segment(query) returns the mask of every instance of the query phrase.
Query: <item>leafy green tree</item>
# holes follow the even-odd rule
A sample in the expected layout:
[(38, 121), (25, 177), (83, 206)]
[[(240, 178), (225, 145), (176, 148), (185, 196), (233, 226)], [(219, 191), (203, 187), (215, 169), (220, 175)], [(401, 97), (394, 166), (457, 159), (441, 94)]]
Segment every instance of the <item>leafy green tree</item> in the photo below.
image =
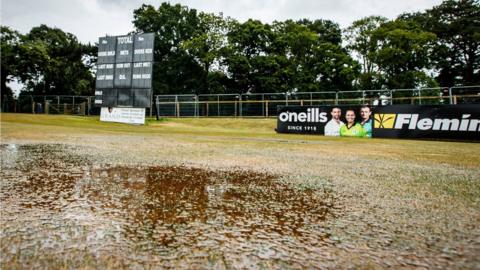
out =
[(348, 90), (352, 88), (352, 82), (358, 69), (356, 63), (341, 46), (340, 28), (329, 21), (319, 21), (311, 22), (307, 20), (295, 21), (289, 20), (282, 22), (275, 22), (271, 25), (265, 24), (258, 21), (250, 20), (242, 24), (236, 24), (229, 34), (229, 53), (226, 59), (228, 70), (236, 85), (240, 87), (237, 92), (280, 92)]
[(23, 36), (18, 47), (18, 76), (23, 83), (26, 84), (26, 90), (34, 94), (57, 95), (92, 95), (94, 87), (94, 79), (90, 69), (84, 62), (86, 55), (94, 53), (91, 45), (86, 46), (78, 42), (75, 36), (69, 33), (66, 33), (57, 28), (51, 28), (45, 25), (39, 25), (41, 26), (32, 28), (30, 32)]
[(432, 59), (439, 74), (437, 78), (439, 82), (442, 86), (464, 85), (480, 85), (480, 2), (473, 0), (446, 0), (439, 5), (429, 10), (422, 14), (416, 16), (417, 22), (418, 20), (425, 30), (435, 33), (438, 37), (438, 41), (432, 53)]
[(179, 4), (173, 5), (163, 2), (157, 10), (151, 5), (143, 5), (138, 9), (134, 10), (134, 18), (133, 22), (137, 31), (150, 32), (155, 32), (155, 48), (154, 52), (155, 56), (153, 89), (155, 94), (201, 93), (206, 89), (205, 80), (205, 72), (202, 66), (193, 55), (189, 53), (182, 45), (186, 41), (191, 39), (197, 35), (200, 24), (200, 20), (196, 10)]
[(382, 24), (371, 36), (378, 42), (378, 49), (375, 55), (375, 63), (379, 68), (385, 77), (385, 84), (389, 89), (410, 88), (436, 86), (436, 82), (427, 73), (427, 69), (431, 68), (429, 56), (433, 42), (435, 42), (436, 38), (435, 34), (424, 31), (416, 22), (399, 19)]
[(0, 32), (1, 36), (0, 42), (1, 58), (1, 79), (2, 99), (4, 96), (11, 97), (13, 94), (12, 90), (7, 85), (13, 78), (18, 76), (18, 47), (21, 39), (21, 35), (16, 31), (4, 26), (0, 26)]
[(224, 18), (221, 14), (217, 15), (210, 13), (205, 13), (201, 12), (199, 15), (199, 26), (194, 36), (182, 43), (182, 48), (186, 50), (188, 54), (192, 56), (199, 65), (203, 67), (204, 81), (205, 88), (203, 93), (225, 93), (225, 86), (223, 86), (227, 79), (227, 78), (223, 71), (227, 69), (222, 63), (223, 52), (227, 46), (227, 35), (231, 26), (231, 24), (235, 21), (230, 18)]
[(282, 54), (286, 59), (287, 66), (284, 68), (287, 78), (286, 82), (289, 89), (296, 89), (303, 92), (308, 91), (332, 91), (351, 90), (353, 81), (357, 75), (358, 71), (358, 65), (348, 54), (346, 50), (341, 47), (341, 33), (338, 25), (331, 22), (318, 20), (312, 23), (307, 20), (302, 20), (298, 22), (287, 21), (274, 24), (277, 35), (277, 39), (275, 43), (277, 49), (282, 48)]
[(358, 78), (358, 87), (361, 89), (379, 89), (382, 85), (382, 79), (377, 65), (375, 64), (376, 60), (377, 51), (379, 47), (379, 39), (374, 38), (373, 34), (383, 23), (388, 22), (386, 18), (378, 16), (370, 16), (353, 22), (352, 25), (345, 30), (345, 35), (348, 43), (347, 48), (361, 63), (362, 71)]
[(286, 20), (288, 21), (275, 23), (274, 26), (276, 33), (275, 49), (285, 60), (283, 67), (283, 81), (288, 91), (294, 90), (296, 89), (300, 91), (308, 91), (315, 82), (314, 74), (312, 74), (310, 59), (314, 59), (314, 48), (318, 39), (317, 34), (304, 25), (290, 20)]
[(263, 65), (269, 65), (272, 61), (268, 60), (269, 46), (273, 39), (273, 33), (270, 26), (257, 20), (249, 20), (244, 23), (233, 22), (231, 28), (228, 34), (228, 45), (223, 51), (224, 65), (228, 67), (228, 73), (229, 77), (233, 82), (231, 85), (235, 88), (230, 91), (238, 93), (259, 92), (266, 91), (266, 87), (262, 84), (266, 76), (273, 75), (268, 70), (269, 67)]
[(300, 24), (307, 26), (309, 30), (317, 34), (320, 42), (328, 42), (337, 45), (341, 45), (342, 41), (342, 33), (340, 28), (338, 24), (332, 21), (328, 20), (323, 20), (319, 19), (317, 20), (311, 21), (307, 19), (303, 19), (296, 22)]
[(316, 88), (311, 91), (345, 91), (354, 89), (353, 83), (359, 75), (360, 67), (357, 61), (356, 61), (347, 53), (346, 49), (342, 48), (341, 46), (329, 43), (323, 43), (314, 48), (315, 56), (313, 59), (313, 63), (316, 86)]

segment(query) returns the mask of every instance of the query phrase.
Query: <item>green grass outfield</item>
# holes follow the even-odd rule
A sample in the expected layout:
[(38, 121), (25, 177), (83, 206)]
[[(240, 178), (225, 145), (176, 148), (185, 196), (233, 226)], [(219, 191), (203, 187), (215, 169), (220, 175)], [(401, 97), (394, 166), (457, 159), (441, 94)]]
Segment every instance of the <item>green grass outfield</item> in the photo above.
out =
[(200, 143), (203, 138), (213, 138), (222, 139), (223, 144), (229, 144), (248, 141), (255, 142), (269, 141), (278, 142), (279, 152), (285, 142), (301, 144), (321, 144), (324, 151), (341, 152), (348, 151), (353, 154), (357, 153), (364, 155), (372, 154), (409, 160), (416, 160), (466, 166), (479, 166), (479, 158), (480, 144), (475, 143), (394, 139), (381, 139), (337, 138), (312, 135), (279, 134), (274, 131), (276, 124), (276, 119), (252, 118), (162, 118), (158, 121), (151, 118), (147, 120), (145, 125), (133, 125), (118, 123), (100, 122), (98, 116), (87, 117), (83, 116), (18, 114), (1, 113), (1, 124), (2, 139), (35, 139), (58, 142), (57, 137), (65, 138), (70, 135), (77, 136), (123, 134), (145, 136), (158, 136), (173, 135), (192, 140), (198, 139)]
[(95, 161), (96, 167), (103, 164), (118, 165), (152, 165), (165, 164), (193, 166), (217, 170), (242, 169), (274, 173), (295, 187), (325, 190), (334, 195), (335, 217), (327, 220), (326, 228), (334, 241), (341, 243), (329, 250), (335, 254), (338, 265), (358, 268), (366, 264), (381, 268), (403, 268), (399, 258), (409, 259), (414, 257), (424, 265), (441, 268), (475, 269), (480, 265), (480, 180), (480, 143), (387, 139), (336, 138), (323, 136), (278, 134), (274, 131), (277, 119), (191, 118), (167, 118), (157, 121), (149, 118), (146, 125), (138, 126), (124, 124), (100, 122), (98, 117), (19, 114), (1, 113), (1, 144), (59, 144), (73, 146), (74, 155), (86, 155)]
[[(4, 112), (1, 116), (1, 134), (2, 142), (16, 141), (20, 142), (59, 143), (72, 143), (89, 146), (94, 141), (100, 141), (104, 151), (109, 152), (108, 143), (116, 142), (124, 144), (123, 151), (145, 151), (134, 158), (143, 162), (148, 160), (151, 148), (159, 144), (168, 151), (167, 157), (175, 162), (187, 162), (202, 159), (202, 164), (215, 165), (219, 159), (231, 161), (225, 163), (240, 167), (244, 165), (236, 159), (255, 160), (287, 156), (291, 153), (296, 154), (298, 159), (315, 157), (315, 162), (326, 161), (325, 169), (329, 169), (328, 162), (333, 162), (330, 166), (335, 168), (335, 161), (343, 166), (344, 160), (349, 160), (353, 169), (365, 170), (359, 166), (369, 163), (373, 173), (375, 169), (372, 163), (382, 164), (386, 162), (389, 167), (397, 168), (410, 164), (417, 166), (438, 167), (457, 169), (480, 169), (480, 144), (476, 143), (390, 139), (340, 138), (327, 137), (316, 135), (277, 134), (274, 130), (276, 126), (276, 119), (232, 118), (162, 118), (158, 121), (148, 118), (145, 125), (133, 125), (118, 123), (100, 122), (98, 117), (54, 115), (10, 114)], [(466, 192), (460, 193), (470, 201), (477, 201), (480, 196), (480, 180), (472, 182), (468, 181), (462, 183)], [(442, 189), (452, 191), (452, 186), (459, 182), (441, 182)], [(427, 182), (431, 179), (422, 176), (415, 179), (415, 182)], [(162, 150), (157, 147), (158, 154), (151, 160), (161, 159)], [(272, 171), (281, 170), (272, 164), (267, 167)], [(167, 148), (163, 143), (170, 143)], [(248, 154), (250, 150), (256, 152)]]

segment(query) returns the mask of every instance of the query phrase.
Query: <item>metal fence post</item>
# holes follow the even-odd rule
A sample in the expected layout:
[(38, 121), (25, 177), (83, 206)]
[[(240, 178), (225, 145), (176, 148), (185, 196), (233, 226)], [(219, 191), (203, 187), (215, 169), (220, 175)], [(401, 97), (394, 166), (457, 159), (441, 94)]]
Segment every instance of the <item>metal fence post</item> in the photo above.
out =
[(264, 94), (262, 94), (262, 116), (265, 117), (265, 103)]
[(175, 95), (175, 114), (177, 118), (178, 118), (180, 114), (179, 113), (179, 106), (178, 97), (179, 96)]
[(89, 96), (87, 100), (88, 104), (87, 102), (87, 115), (90, 115), (91, 105), (91, 97)]
[(34, 115), (35, 111), (35, 105), (33, 97), (34, 96), (30, 96), (31, 100), (32, 108), (32, 112)]
[(234, 109), (235, 119), (237, 116), (237, 102), (238, 96), (236, 96), (234, 102)]
[(449, 90), (449, 102), (451, 106), (453, 103), (452, 88), (454, 87), (449, 87), (448, 92)]
[(335, 105), (338, 105), (339, 100), (338, 91), (335, 93)]
[(391, 90), (389, 91), (390, 95), (390, 105), (393, 105), (393, 90)]
[(269, 117), (269, 105), (268, 101), (269, 100), (265, 101), (266, 108), (265, 109), (265, 113), (266, 117)]
[(243, 96), (241, 93), (239, 96), (239, 117), (241, 117), (242, 119), (243, 115), (243, 105), (242, 107), (243, 103), (242, 105), (243, 101)]
[(196, 94), (194, 97), (195, 102), (194, 105), (194, 116), (197, 117), (199, 116), (199, 110), (198, 101), (198, 97)]
[(218, 93), (217, 98), (217, 115), (219, 118), (220, 114), (220, 103), (219, 96), (220, 96)]
[(159, 108), (160, 110), (159, 104), (160, 106), (159, 101), (159, 96), (157, 96), (159, 95), (155, 96), (155, 100), (156, 116), (156, 117), (158, 121), (159, 113)]

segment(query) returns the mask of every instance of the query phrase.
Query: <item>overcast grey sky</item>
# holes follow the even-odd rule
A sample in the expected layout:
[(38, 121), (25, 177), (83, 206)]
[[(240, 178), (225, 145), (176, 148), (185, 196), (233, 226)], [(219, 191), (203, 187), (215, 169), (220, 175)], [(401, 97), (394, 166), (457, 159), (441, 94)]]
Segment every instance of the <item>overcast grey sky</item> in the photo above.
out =
[[(99, 36), (124, 34), (133, 30), (133, 10), (139, 7), (144, 3), (158, 7), (162, 1), (144, 0), (18, 0), (1, 0), (1, 24), (9, 26), (23, 33), (28, 32), (32, 27), (45, 24), (51, 27), (55, 26), (73, 34), (82, 42), (97, 42)], [(199, 11), (219, 13), (244, 21), (250, 18), (257, 19), (269, 23), (275, 20), (298, 19), (304, 18), (313, 19), (329, 19), (339, 23), (341, 27), (348, 27), (354, 20), (371, 15), (381, 15), (391, 19), (402, 13), (425, 10), (441, 3), (441, 0), (307, 0), (296, 0), (292, 1), (282, 0), (211, 0), (207, 1), (193, 0), (172, 0), (171, 4), (179, 3)]]

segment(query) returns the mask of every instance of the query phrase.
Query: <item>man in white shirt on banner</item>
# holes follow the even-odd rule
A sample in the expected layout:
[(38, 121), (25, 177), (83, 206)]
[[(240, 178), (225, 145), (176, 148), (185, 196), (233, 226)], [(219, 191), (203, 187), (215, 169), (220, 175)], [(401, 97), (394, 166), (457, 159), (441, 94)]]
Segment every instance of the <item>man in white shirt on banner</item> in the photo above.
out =
[(337, 107), (333, 107), (331, 112), (332, 118), (325, 126), (324, 129), (324, 135), (327, 136), (340, 136), (340, 127), (344, 124), (340, 119), (341, 113), (341, 109)]

